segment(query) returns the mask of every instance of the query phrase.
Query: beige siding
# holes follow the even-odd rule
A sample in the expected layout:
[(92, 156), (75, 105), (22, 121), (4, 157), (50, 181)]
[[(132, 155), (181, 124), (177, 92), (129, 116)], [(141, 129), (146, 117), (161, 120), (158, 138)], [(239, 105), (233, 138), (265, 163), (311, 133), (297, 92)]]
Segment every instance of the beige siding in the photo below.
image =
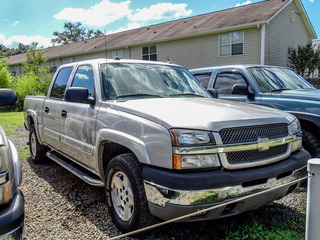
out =
[[(253, 29), (244, 30), (244, 55), (221, 57), (219, 55), (219, 34), (194, 38), (185, 39), (167, 42), (156, 43), (158, 61), (166, 62), (168, 58), (173, 63), (178, 64), (188, 69), (207, 66), (211, 66), (231, 64), (255, 64), (259, 63), (260, 55), (260, 30), (255, 28)], [(141, 47), (131, 48), (131, 59), (141, 59)]]
[[(299, 12), (294, 3), (291, 3), (276, 16), (270, 22), (266, 27), (266, 43), (265, 60), (265, 64), (272, 65), (283, 66), (287, 66), (287, 54), (289, 46), (295, 48), (299, 45), (303, 46), (307, 44), (307, 42), (311, 40), (310, 36), (302, 20), (301, 15), (297, 14)], [(294, 21), (292, 22), (290, 19), (290, 13), (292, 10), (296, 12)]]

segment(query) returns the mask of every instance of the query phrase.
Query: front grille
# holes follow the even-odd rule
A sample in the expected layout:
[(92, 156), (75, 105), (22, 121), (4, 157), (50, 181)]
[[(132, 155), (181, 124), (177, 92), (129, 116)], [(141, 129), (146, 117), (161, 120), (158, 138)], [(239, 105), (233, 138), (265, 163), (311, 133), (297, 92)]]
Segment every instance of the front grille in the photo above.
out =
[(266, 138), (273, 139), (287, 136), (288, 134), (288, 128), (286, 124), (272, 124), (268, 125), (262, 125), (256, 126), (242, 127), (222, 129), (219, 132), (220, 135), (223, 143), (226, 144), (240, 143), (247, 142), (254, 142), (258, 140), (258, 138)]
[(237, 152), (233, 152), (227, 153), (227, 157), (229, 164), (239, 164), (255, 162), (261, 161), (268, 158), (278, 156), (286, 153), (288, 146), (288, 144), (284, 144), (278, 146), (272, 147), (268, 150), (264, 151), (254, 150), (243, 151)]

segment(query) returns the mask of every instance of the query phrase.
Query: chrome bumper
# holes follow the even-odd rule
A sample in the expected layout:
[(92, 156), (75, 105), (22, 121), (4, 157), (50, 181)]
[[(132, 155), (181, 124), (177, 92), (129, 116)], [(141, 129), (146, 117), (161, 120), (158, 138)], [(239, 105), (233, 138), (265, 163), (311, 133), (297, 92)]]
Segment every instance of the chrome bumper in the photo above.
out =
[[(234, 205), (224, 209), (220, 209), (217, 214), (211, 213), (209, 217), (205, 215), (204, 219), (198, 218), (200, 220), (214, 219), (226, 216), (235, 215), (248, 210), (252, 210), (282, 197), (294, 190), (301, 182), (307, 178), (306, 166), (302, 168), (294, 171), (292, 175), (283, 177), (282, 179), (276, 178), (268, 179), (265, 183), (261, 183), (253, 186), (235, 186), (225, 187), (207, 190), (187, 191), (184, 190), (170, 189), (144, 180), (144, 185), (151, 213), (165, 220), (181, 216), (190, 213), (195, 212), (208, 207), (217, 205), (246, 196), (250, 197), (252, 194), (275, 188), (274, 191), (268, 191), (268, 194), (264, 194), (260, 199), (255, 196), (254, 199), (241, 202), (238, 206)], [(188, 221), (193, 221), (189, 219)]]

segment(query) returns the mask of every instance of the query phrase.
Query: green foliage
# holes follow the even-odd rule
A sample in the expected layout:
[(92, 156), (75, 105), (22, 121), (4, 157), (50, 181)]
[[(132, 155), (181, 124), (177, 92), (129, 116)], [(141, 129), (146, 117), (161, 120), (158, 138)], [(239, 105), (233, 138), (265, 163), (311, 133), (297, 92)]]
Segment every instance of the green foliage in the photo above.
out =
[(289, 48), (288, 50), (287, 65), (303, 77), (304, 77), (308, 78), (313, 71), (320, 66), (320, 52), (319, 50), (315, 51), (312, 47), (312, 43), (310, 42), (305, 46), (298, 46), (298, 48), (297, 49), (293, 48)]
[(37, 43), (33, 43), (29, 49), (26, 53), (27, 61), (23, 63), (25, 69), (24, 74), (16, 78), (14, 84), (16, 93), (18, 97), (18, 104), (17, 106), (19, 110), (23, 110), (23, 104), (25, 96), (30, 95), (45, 95), (50, 84), (51, 75), (49, 74), (50, 68), (44, 65), (48, 60), (48, 58), (43, 58), (43, 53), (41, 50), (37, 50)]
[(17, 48), (8, 48), (1, 44), (0, 45), (0, 58), (1, 58), (14, 55), (21, 54), (27, 52), (29, 50), (29, 46), (21, 43), (20, 42)]
[(45, 95), (50, 84), (50, 82), (49, 77), (43, 78), (43, 76), (41, 77), (37, 76), (34, 72), (28, 72), (18, 77), (17, 76), (16, 85), (17, 85), (15, 90), (18, 98), (18, 102), (17, 106), (19, 110), (23, 110), (23, 106), (24, 98), (28, 95)]
[(80, 22), (74, 23), (74, 24), (70, 22), (65, 22), (64, 27), (65, 31), (64, 31), (60, 33), (56, 31), (52, 34), (57, 37), (53, 39), (52, 38), (52, 43), (66, 44), (71, 43), (82, 41), (93, 38), (103, 36), (103, 33), (99, 30), (94, 31), (93, 29), (89, 29), (82, 27)]
[(295, 230), (290, 230), (286, 224), (280, 224), (271, 226), (267, 226), (263, 224), (255, 222), (253, 222), (249, 225), (246, 225), (237, 231), (233, 232), (228, 232), (227, 236), (224, 240), (262, 240), (260, 239), (269, 240), (285, 240), (302, 239), (304, 235), (304, 232), (294, 231)]
[(2, 59), (0, 59), (0, 88), (10, 88), (12, 85), (12, 78), (11, 74), (8, 73), (8, 66), (6, 60)]

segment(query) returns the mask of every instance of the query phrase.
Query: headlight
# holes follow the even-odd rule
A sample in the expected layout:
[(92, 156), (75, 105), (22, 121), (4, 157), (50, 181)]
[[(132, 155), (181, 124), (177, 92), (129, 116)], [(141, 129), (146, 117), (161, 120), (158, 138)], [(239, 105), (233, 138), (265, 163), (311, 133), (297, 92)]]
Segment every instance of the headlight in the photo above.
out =
[(170, 131), (172, 138), (172, 142), (174, 146), (187, 146), (198, 145), (215, 144), (215, 142), (211, 133), (206, 131), (191, 130), (181, 129), (172, 129)]
[[(178, 148), (181, 147), (190, 147), (190, 148), (199, 146), (214, 145), (215, 143), (212, 133), (207, 131), (192, 130), (184, 129), (171, 129), (170, 132), (172, 138), (172, 142), (173, 146)], [(173, 169), (186, 169), (209, 168), (213, 168), (221, 166), (219, 159), (218, 154), (200, 154), (196, 155), (188, 154), (175, 154), (173, 157)]]
[(293, 142), (292, 141), (292, 146), (291, 150), (292, 152), (296, 151), (301, 148), (302, 148), (302, 134), (300, 134), (301, 132), (301, 127), (300, 123), (298, 119), (295, 119), (290, 125), (293, 136), (295, 138)]
[(174, 155), (174, 161), (173, 168), (176, 169), (188, 169), (207, 168), (213, 168), (221, 166), (220, 163), (219, 159), (218, 154), (212, 154), (208, 155)]
[(301, 128), (299, 120), (297, 118), (290, 124), (292, 131), (293, 134), (301, 132)]

